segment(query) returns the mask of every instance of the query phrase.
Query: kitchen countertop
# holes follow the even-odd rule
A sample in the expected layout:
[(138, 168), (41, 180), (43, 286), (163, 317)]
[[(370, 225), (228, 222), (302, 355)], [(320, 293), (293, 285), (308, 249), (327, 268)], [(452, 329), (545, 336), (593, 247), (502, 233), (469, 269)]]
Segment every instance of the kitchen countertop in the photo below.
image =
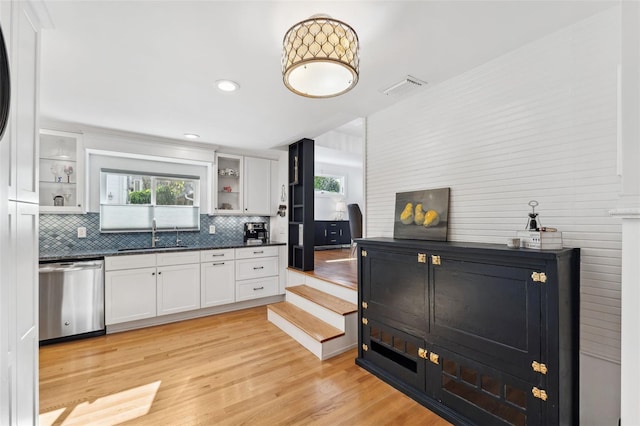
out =
[(121, 249), (81, 250), (77, 251), (71, 250), (63, 252), (41, 252), (39, 256), (40, 262), (67, 261), (89, 259), (93, 259), (108, 256), (114, 256), (153, 253), (161, 253), (185, 251), (220, 249), (277, 246), (286, 245), (286, 243), (280, 242), (270, 242), (262, 244), (218, 244), (220, 245), (211, 244), (195, 246), (177, 247), (173, 246), (163, 247), (134, 249), (126, 248), (125, 250)]

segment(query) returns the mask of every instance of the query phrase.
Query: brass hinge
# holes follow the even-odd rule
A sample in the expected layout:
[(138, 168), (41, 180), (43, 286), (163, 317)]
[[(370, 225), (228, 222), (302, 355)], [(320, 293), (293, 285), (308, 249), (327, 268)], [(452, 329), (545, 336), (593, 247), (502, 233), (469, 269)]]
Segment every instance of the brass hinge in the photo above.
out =
[(361, 255), (362, 257), (366, 257), (367, 255), (367, 251), (363, 249), (362, 251), (361, 249)]
[(426, 349), (422, 348), (418, 348), (418, 355), (420, 358), (427, 359), (428, 357), (428, 352)]
[(432, 363), (437, 364), (439, 364), (439, 355), (435, 353), (431, 352), (430, 354), (429, 352), (429, 359)]
[(536, 361), (533, 361), (531, 365), (533, 370), (533, 371), (546, 375), (548, 370), (546, 365), (544, 363), (540, 363)]
[(534, 397), (540, 399), (544, 401), (546, 401), (548, 397), (547, 394), (545, 390), (542, 390), (536, 387), (533, 387), (532, 389), (532, 393)]
[(547, 279), (547, 277), (545, 273), (543, 272), (533, 272), (531, 276), (533, 282), (537, 282), (546, 283)]
[(441, 260), (440, 256), (432, 255), (432, 264), (435, 265), (441, 265)]
[(426, 254), (424, 253), (418, 253), (417, 255), (417, 259), (418, 263), (426, 263)]
[(368, 325), (368, 319), (364, 317), (362, 318), (362, 322), (364, 325)]
[(362, 346), (362, 348), (364, 351), (368, 351), (368, 347), (367, 345), (363, 343)]
[(362, 308), (367, 309), (368, 307), (368, 303), (366, 301), (362, 301), (361, 306), (362, 304)]

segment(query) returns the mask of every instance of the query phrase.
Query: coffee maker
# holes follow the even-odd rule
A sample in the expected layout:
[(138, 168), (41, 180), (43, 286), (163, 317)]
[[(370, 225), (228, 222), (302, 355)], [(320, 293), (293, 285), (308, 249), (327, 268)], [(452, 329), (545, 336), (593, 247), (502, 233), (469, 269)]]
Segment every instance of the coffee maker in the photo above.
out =
[(244, 242), (248, 244), (262, 244), (268, 242), (268, 231), (265, 222), (248, 222), (244, 224)]

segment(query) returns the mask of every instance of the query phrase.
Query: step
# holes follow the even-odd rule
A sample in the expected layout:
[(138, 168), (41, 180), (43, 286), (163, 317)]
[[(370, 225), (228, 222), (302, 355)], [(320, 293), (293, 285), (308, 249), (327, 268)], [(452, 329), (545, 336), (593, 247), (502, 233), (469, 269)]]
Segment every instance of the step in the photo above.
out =
[(274, 304), (267, 305), (267, 310), (273, 312), (311, 337), (318, 342), (322, 343), (327, 341), (344, 335), (344, 332), (322, 321), (316, 317), (288, 302), (281, 302)]
[(357, 305), (358, 295), (357, 288), (349, 288), (335, 282), (326, 279), (313, 276), (309, 274), (287, 268), (287, 282), (296, 285), (304, 285), (303, 284), (348, 301)]
[(306, 285), (299, 285), (297, 286), (287, 287), (286, 290), (306, 299), (307, 299), (314, 303), (340, 315), (346, 315), (357, 312), (357, 305), (340, 298)]

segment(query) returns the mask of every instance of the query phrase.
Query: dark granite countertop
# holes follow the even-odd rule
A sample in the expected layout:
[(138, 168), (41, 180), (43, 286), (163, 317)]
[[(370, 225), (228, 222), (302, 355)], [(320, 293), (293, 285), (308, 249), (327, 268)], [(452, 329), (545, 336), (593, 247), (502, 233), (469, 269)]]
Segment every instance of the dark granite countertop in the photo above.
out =
[(277, 246), (286, 245), (286, 243), (280, 242), (270, 242), (262, 244), (222, 244), (218, 245), (212, 244), (193, 246), (176, 247), (174, 246), (150, 248), (137, 248), (89, 250), (75, 251), (71, 250), (62, 252), (40, 252), (39, 258), (40, 262), (67, 261), (92, 259), (101, 258), (107, 256), (114, 256), (153, 253), (162, 253), (184, 251), (241, 248), (254, 247)]

